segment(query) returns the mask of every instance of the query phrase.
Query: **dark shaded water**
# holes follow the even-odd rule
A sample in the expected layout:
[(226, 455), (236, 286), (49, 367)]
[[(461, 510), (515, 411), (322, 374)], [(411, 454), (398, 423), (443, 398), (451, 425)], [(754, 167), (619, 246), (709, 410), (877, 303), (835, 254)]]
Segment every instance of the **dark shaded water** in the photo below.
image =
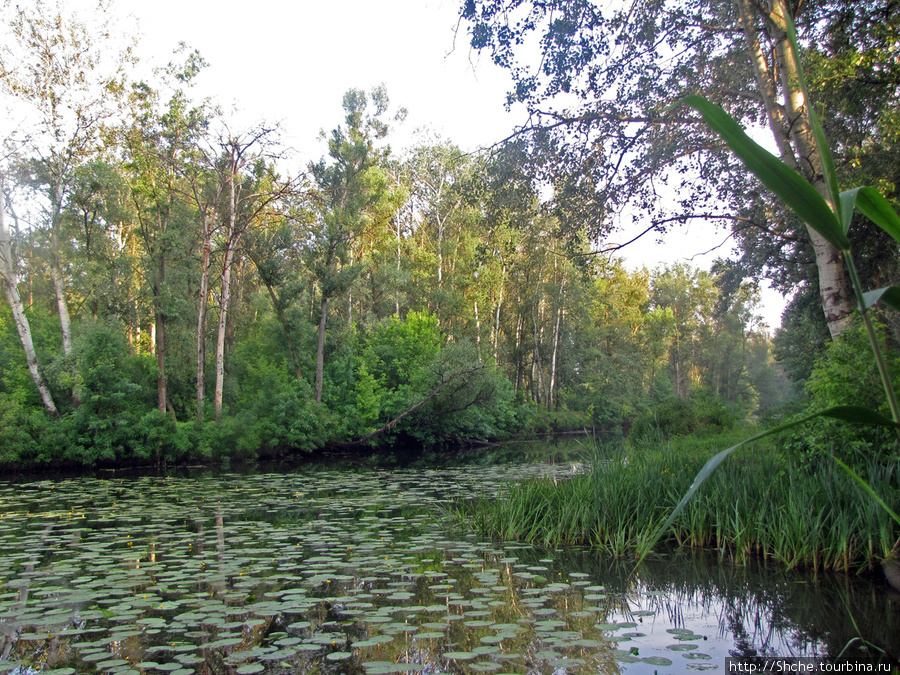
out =
[(720, 564), (708, 556), (669, 556), (649, 560), (636, 574), (627, 561), (605, 560), (581, 550), (543, 551), (512, 543), (486, 541), (446, 516), (453, 501), (479, 495), (495, 498), (506, 481), (545, 471), (565, 476), (570, 464), (427, 470), (233, 474), (156, 477), (92, 477), (0, 483), (0, 673), (176, 673), (478, 673), (677, 673), (692, 670), (726, 670), (727, 656), (780, 655), (833, 659), (842, 653), (854, 663), (900, 656), (900, 601), (882, 582), (836, 575), (816, 576), (757, 565)]

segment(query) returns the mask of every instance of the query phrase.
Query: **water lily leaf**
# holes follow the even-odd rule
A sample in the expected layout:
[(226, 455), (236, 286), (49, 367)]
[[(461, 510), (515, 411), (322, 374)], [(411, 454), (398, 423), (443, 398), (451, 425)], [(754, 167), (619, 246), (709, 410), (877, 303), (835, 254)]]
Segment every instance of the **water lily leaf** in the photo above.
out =
[(330, 661), (340, 661), (352, 657), (352, 652), (336, 651), (338, 652), (332, 652), (326, 655), (326, 659)]
[(444, 652), (443, 656), (448, 659), (459, 660), (469, 660), (473, 659), (477, 656), (475, 653), (466, 651), (447, 651), (449, 652)]
[(560, 654), (558, 652), (551, 650), (543, 650), (535, 653), (534, 656), (535, 659), (550, 660), (559, 658)]
[(647, 657), (642, 659), (643, 662), (651, 665), (662, 666), (670, 666), (673, 664), (673, 660), (662, 657)]

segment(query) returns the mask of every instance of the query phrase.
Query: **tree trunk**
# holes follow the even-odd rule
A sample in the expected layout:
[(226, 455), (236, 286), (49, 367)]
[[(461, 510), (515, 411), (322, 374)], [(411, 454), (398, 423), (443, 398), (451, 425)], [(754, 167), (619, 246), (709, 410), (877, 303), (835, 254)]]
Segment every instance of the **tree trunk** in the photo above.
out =
[(492, 342), (492, 348), (494, 361), (494, 365), (499, 366), (499, 338), (500, 328), (501, 310), (504, 299), (504, 289), (506, 270), (505, 265), (501, 269), (501, 274), (497, 302), (495, 309)]
[(562, 301), (565, 282), (565, 275), (560, 283), (558, 299), (557, 317), (555, 325), (551, 363), (551, 369), (547, 404), (548, 412), (552, 412), (554, 401), (554, 393), (556, 382), (556, 377), (558, 354), (559, 341), (564, 311)]
[(60, 264), (59, 240), (60, 236), (60, 215), (62, 203), (62, 186), (56, 181), (52, 188), (54, 201), (53, 212), (50, 221), (51, 257), (51, 276), (57, 301), (58, 311), (62, 334), (62, 342), (64, 354), (68, 356), (72, 349), (72, 337), (71, 322), (65, 294), (65, 285)]
[(232, 266), (233, 260), (233, 247), (229, 245), (225, 255), (224, 267), (222, 277), (222, 282), (218, 330), (217, 335), (216, 358), (216, 375), (214, 399), (214, 418), (217, 423), (221, 420), (223, 405), (225, 348), (227, 324), (227, 315), (229, 302)]
[[(50, 274), (56, 298), (62, 338), (63, 353), (67, 356), (71, 354), (73, 341), (72, 335), (71, 320), (66, 297), (66, 288), (60, 261), (60, 240), (62, 197), (62, 186), (57, 182), (53, 185), (54, 210), (51, 217), (50, 228), (51, 254)], [(76, 387), (71, 391), (73, 407), (77, 408), (80, 404), (80, 394)]]
[(317, 403), (321, 403), (324, 375), (324, 350), (327, 316), (327, 307), (328, 299), (324, 294), (321, 300), (316, 359), (315, 384), (315, 389), (314, 396)]
[(155, 315), (155, 345), (157, 360), (157, 379), (158, 409), (161, 415), (165, 415), (167, 408), (167, 394), (165, 364), (165, 350), (166, 330), (164, 317), (160, 308), (157, 308)]
[(18, 291), (9, 230), (6, 223), (4, 206), (2, 202), (3, 197), (0, 193), (0, 276), (6, 297), (9, 302), (19, 337), (26, 355), (26, 360), (29, 371), (41, 397), (43, 403), (48, 412), (55, 417), (59, 414), (49, 389), (40, 370), (39, 363), (34, 347), (29, 323)]
[(476, 324), (476, 354), (478, 363), (481, 364), (481, 323), (479, 315), (478, 304), (477, 299), (473, 301), (474, 303), (474, 312)]
[(206, 215), (204, 212), (202, 225), (204, 236), (200, 285), (197, 336), (196, 410), (196, 422), (203, 422), (204, 418), (203, 410), (205, 391), (206, 325), (208, 304), (210, 256), (211, 256), (211, 239)]
[(515, 347), (516, 377), (514, 389), (514, 393), (517, 397), (519, 390), (523, 384), (524, 372), (522, 341), (522, 337), (525, 319), (523, 311), (519, 310), (516, 321), (515, 342)]
[(532, 366), (532, 391), (536, 403), (542, 403), (544, 386), (540, 350), (540, 322), (536, 313), (536, 305), (540, 302), (537, 289), (536, 289), (531, 310), (532, 317), (534, 345), (533, 349)]
[[(765, 104), (769, 126), (783, 161), (801, 172), (834, 209), (825, 180), (820, 152), (808, 121), (805, 99), (800, 84), (799, 73), (796, 66), (798, 59), (788, 38), (786, 17), (790, 11), (784, 0), (769, 0), (770, 11), (764, 16), (776, 54), (776, 68), (783, 94), (784, 108), (776, 100), (776, 80), (762, 53), (753, 20), (753, 6), (749, 0), (737, 0), (745, 37)], [(853, 307), (852, 296), (840, 252), (817, 232), (807, 226), (807, 230), (814, 252), (818, 274), (820, 295), (827, 325), (832, 338), (836, 338), (847, 327)]]
[(158, 410), (164, 416), (166, 412), (167, 394), (165, 365), (166, 345), (166, 333), (165, 318), (162, 306), (163, 298), (162, 298), (165, 279), (165, 254), (161, 249), (159, 253), (158, 276), (157, 282), (154, 286), (155, 305), (154, 334), (155, 349), (157, 360), (157, 378)]

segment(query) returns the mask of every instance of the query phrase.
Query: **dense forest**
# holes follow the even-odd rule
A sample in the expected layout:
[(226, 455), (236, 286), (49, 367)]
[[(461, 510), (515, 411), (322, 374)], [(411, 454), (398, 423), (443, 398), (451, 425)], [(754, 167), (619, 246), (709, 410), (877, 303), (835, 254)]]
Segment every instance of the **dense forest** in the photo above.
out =
[[(105, 32), (44, 2), (2, 9), (7, 41), (0, 55), (0, 89), (7, 108), (28, 121), (3, 141), (0, 269), (6, 301), (0, 309), (0, 464), (5, 466), (194, 461), (300, 455), (326, 449), (448, 448), (522, 435), (585, 428), (620, 434), (687, 434), (789, 413), (795, 400), (820, 406), (877, 399), (877, 373), (855, 345), (863, 339), (840, 289), (822, 284), (837, 258), (754, 182), (692, 115), (671, 106), (681, 95), (698, 90), (784, 142), (782, 157), (789, 155), (796, 116), (767, 91), (763, 65), (776, 70), (778, 38), (760, 2), (641, 3), (604, 16), (592, 2), (464, 2), (460, 15), (474, 48), (488, 50), (514, 77), (510, 98), (528, 106), (533, 123), (487, 150), (469, 151), (437, 137), (392, 151), (391, 132), (402, 116), (383, 87), (348, 91), (322, 157), (300, 160), (286, 152), (276, 128), (262, 123), (239, 129), (213, 102), (192, 97), (191, 82), (206, 65), (190, 48), (143, 80), (127, 48), (114, 50)], [(889, 0), (866, 2), (815, 0), (796, 12), (813, 89), (827, 105), (826, 124), (843, 180), (876, 185), (891, 199), (897, 198), (898, 6)], [(730, 222), (742, 255), (704, 270), (680, 264), (629, 272), (606, 243), (615, 225), (630, 233), (661, 231), (700, 217)], [(875, 228), (859, 225), (853, 242), (872, 288), (897, 279), (897, 251)], [(775, 336), (758, 322), (756, 287), (764, 277), (794, 297)], [(544, 59), (537, 75), (515, 58), (530, 38), (539, 38)], [(879, 326), (894, 363), (897, 320), (884, 313)], [(833, 435), (823, 426), (787, 442), (824, 444)], [(679, 195), (675, 202), (658, 199), (662, 182)], [(852, 442), (873, 443), (871, 435), (855, 434)], [(805, 171), (802, 146), (794, 165)]]

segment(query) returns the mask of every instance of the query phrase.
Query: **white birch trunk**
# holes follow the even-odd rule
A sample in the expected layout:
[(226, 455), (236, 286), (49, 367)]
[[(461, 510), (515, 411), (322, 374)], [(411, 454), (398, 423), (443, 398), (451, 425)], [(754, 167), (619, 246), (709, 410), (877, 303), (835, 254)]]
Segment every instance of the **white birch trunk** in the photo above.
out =
[(47, 385), (40, 370), (39, 363), (34, 347), (30, 327), (17, 287), (18, 281), (15, 272), (15, 267), (12, 254), (10, 233), (6, 221), (2, 195), (0, 195), (0, 276), (6, 297), (10, 305), (19, 337), (26, 355), (27, 366), (47, 411), (55, 417), (59, 414)]
[[(737, 0), (745, 37), (765, 104), (769, 126), (783, 161), (801, 172), (834, 209), (824, 178), (821, 156), (807, 118), (806, 102), (800, 87), (796, 56), (787, 37), (785, 18), (790, 11), (784, 0), (770, 0), (766, 21), (767, 29), (771, 31), (770, 37), (775, 46), (777, 75), (783, 92), (784, 108), (776, 101), (777, 83), (762, 51), (753, 18), (754, 6), (749, 0)], [(807, 226), (807, 231), (814, 251), (818, 275), (820, 295), (826, 321), (832, 338), (836, 338), (847, 327), (853, 307), (851, 291), (840, 252), (817, 232)]]

